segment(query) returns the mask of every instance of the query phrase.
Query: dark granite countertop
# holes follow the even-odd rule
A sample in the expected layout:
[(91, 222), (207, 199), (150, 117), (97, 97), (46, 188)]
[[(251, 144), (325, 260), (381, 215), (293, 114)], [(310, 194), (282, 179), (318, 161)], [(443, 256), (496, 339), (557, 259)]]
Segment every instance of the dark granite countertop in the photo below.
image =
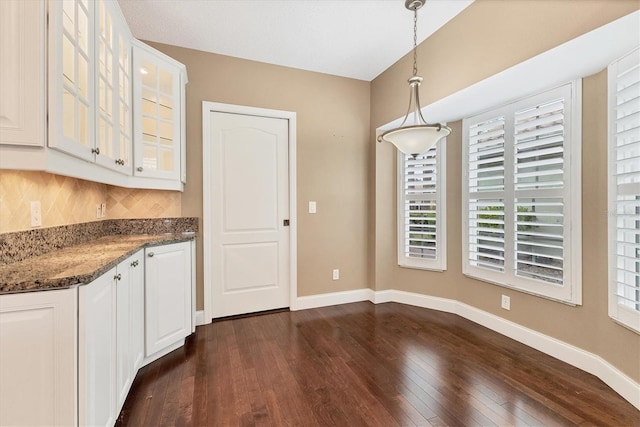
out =
[(6, 265), (0, 265), (0, 294), (19, 292), (67, 288), (74, 285), (89, 283), (97, 278), (140, 249), (147, 247), (192, 240), (196, 237), (194, 232), (179, 233), (124, 235), (112, 235), (104, 236), (88, 242), (70, 246)]

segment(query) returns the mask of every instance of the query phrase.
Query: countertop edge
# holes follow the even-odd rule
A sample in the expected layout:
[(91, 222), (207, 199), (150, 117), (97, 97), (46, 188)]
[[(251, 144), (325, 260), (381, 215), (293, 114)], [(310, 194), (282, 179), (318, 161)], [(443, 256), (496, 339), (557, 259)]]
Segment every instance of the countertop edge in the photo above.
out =
[(17, 282), (0, 283), (0, 295), (7, 295), (31, 292), (66, 289), (76, 286), (81, 286), (90, 283), (103, 275), (123, 261), (137, 252), (146, 248), (166, 245), (170, 244), (196, 240), (196, 233), (183, 233), (179, 234), (150, 235), (149, 237), (155, 239), (161, 239), (145, 242), (125, 252), (114, 259), (113, 258), (89, 273), (64, 277), (59, 277), (36, 280), (28, 280)]

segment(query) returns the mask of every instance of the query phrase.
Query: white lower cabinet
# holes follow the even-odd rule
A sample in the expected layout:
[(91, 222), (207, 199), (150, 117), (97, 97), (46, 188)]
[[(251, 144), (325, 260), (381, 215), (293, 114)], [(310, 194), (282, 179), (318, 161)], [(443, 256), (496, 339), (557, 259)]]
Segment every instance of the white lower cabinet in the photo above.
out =
[(0, 295), (0, 426), (18, 425), (41, 426), (113, 426), (128, 394), (138, 369), (142, 366), (181, 346), (193, 329), (194, 242), (183, 242), (140, 250), (89, 284), (68, 289)]
[(116, 410), (116, 415), (121, 410), (138, 368), (143, 358), (144, 340), (144, 284), (143, 251), (140, 251), (118, 265), (116, 275), (116, 329), (117, 371), (116, 388), (118, 396)]
[(78, 317), (78, 332), (79, 420), (79, 426), (114, 426), (116, 413), (116, 290), (114, 285), (115, 267), (89, 284), (78, 287), (79, 306)]
[(79, 424), (90, 426), (112, 426), (125, 401), (141, 360), (142, 346), (144, 335), (143, 315), (144, 311), (144, 288), (143, 251), (139, 251), (88, 285), (79, 287), (79, 333), (78, 337), (79, 347), (78, 371), (79, 375)]
[(144, 316), (145, 309), (144, 308), (145, 287), (144, 278), (144, 251), (140, 250), (133, 258), (129, 265), (130, 282), (130, 338), (131, 358), (133, 369), (132, 380), (136, 372), (142, 365), (144, 357), (144, 337), (145, 333)]
[(24, 425), (35, 426), (67, 426), (76, 424), (76, 342), (77, 296), (76, 288), (41, 292), (0, 295), (0, 426)]
[(145, 248), (145, 282), (146, 288), (145, 301), (146, 332), (145, 339), (145, 356), (153, 359), (155, 355), (162, 355), (167, 349), (171, 349), (182, 342), (192, 332), (192, 252), (193, 242), (183, 242), (149, 248)]

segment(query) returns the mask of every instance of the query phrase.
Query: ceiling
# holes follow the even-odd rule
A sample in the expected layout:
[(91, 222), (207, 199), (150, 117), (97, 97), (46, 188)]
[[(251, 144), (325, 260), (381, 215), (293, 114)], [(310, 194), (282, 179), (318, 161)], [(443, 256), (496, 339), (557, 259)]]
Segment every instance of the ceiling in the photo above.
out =
[[(368, 81), (373, 79), (411, 50), (413, 43), (413, 13), (404, 8), (404, 0), (118, 0), (124, 15), (135, 37), (141, 39), (274, 64)], [(418, 13), (418, 44), (471, 4), (473, 0), (428, 0)]]

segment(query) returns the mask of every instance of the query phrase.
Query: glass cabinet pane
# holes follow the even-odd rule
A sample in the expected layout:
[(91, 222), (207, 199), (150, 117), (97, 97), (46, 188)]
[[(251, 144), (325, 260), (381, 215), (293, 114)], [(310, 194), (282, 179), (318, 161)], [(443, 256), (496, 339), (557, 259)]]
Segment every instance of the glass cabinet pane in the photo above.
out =
[(141, 64), (140, 73), (142, 77), (142, 85), (155, 90), (157, 86), (157, 67), (152, 63), (148, 61), (142, 61)]
[(72, 0), (63, 0), (59, 11), (61, 28), (59, 35), (60, 49), (58, 55), (60, 79), (58, 83), (56, 97), (60, 97), (61, 116), (58, 124), (60, 131), (61, 142), (54, 139), (53, 144), (75, 144), (81, 146), (89, 146), (92, 142), (90, 136), (92, 123), (90, 113), (92, 107), (91, 80), (92, 69), (91, 62), (90, 20), (92, 15), (89, 8), (90, 4)]
[(63, 90), (62, 109), (63, 107), (62, 116), (63, 121), (62, 126), (63, 135), (68, 138), (73, 140), (77, 139), (75, 129), (75, 99), (74, 95), (67, 90)]
[(138, 152), (142, 162), (137, 161), (138, 165), (143, 167), (142, 173), (149, 176), (179, 179), (179, 158), (180, 142), (178, 136), (179, 122), (180, 118), (175, 108), (180, 102), (178, 95), (179, 69), (161, 60), (155, 61), (153, 55), (141, 50), (134, 50), (134, 58), (136, 62), (137, 83), (140, 83), (138, 92), (140, 98), (136, 101), (136, 117), (139, 117), (138, 137), (143, 140), (143, 148)]
[(62, 52), (62, 67), (63, 77), (66, 84), (70, 85), (74, 85), (75, 81), (75, 48), (73, 44), (66, 35), (63, 35)]

